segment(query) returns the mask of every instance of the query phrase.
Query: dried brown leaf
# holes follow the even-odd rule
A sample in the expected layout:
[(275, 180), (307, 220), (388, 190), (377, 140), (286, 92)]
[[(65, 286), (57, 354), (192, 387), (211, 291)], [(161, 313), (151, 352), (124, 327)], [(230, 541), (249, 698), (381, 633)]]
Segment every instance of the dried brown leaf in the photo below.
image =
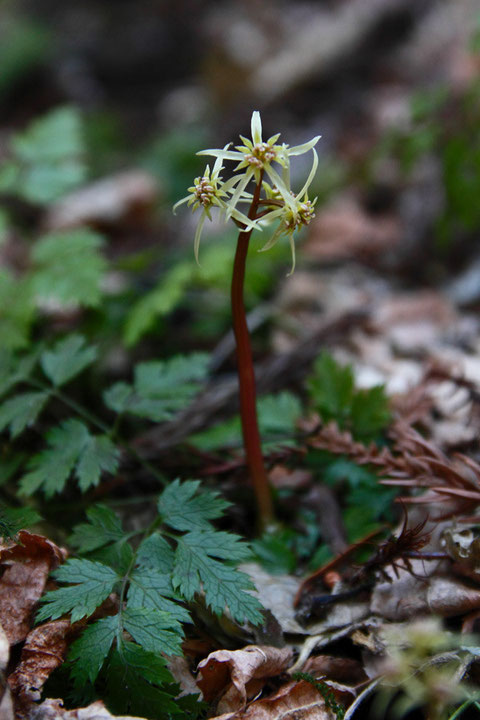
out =
[(223, 714), (216, 717), (211, 720), (335, 720), (335, 714), (326, 707), (324, 699), (313, 685), (304, 681), (289, 683), (283, 686), (272, 696), (253, 702), (247, 709)]
[(72, 710), (68, 710), (63, 707), (62, 699), (49, 699), (39, 704), (35, 704), (30, 707), (28, 715), (25, 716), (25, 720), (109, 720), (113, 718), (116, 720), (144, 720), (141, 718), (130, 716), (113, 716), (105, 707), (101, 701), (97, 701), (86, 707)]
[(198, 669), (201, 675), (197, 682), (206, 700), (211, 701), (222, 695), (217, 707), (222, 712), (235, 712), (244, 708), (248, 699), (255, 696), (261, 689), (266, 679), (277, 675), (287, 669), (292, 659), (292, 651), (289, 647), (280, 649), (269, 646), (255, 646), (251, 645), (236, 651), (222, 650), (211, 653), (208, 657), (199, 664)]
[(31, 631), (27, 637), (23, 648), (19, 665), (9, 677), (8, 682), (16, 701), (17, 713), (19, 718), (29, 718), (30, 706), (40, 698), (43, 685), (53, 671), (63, 663), (67, 649), (67, 637), (72, 627), (69, 620), (57, 620), (40, 626)]
[(0, 563), (7, 566), (0, 580), (0, 621), (11, 645), (23, 641), (29, 632), (32, 624), (32, 613), (44, 591), (48, 576), (51, 570), (65, 559), (65, 552), (45, 537), (22, 530), (18, 535), (18, 542), (11, 542), (0, 548)]

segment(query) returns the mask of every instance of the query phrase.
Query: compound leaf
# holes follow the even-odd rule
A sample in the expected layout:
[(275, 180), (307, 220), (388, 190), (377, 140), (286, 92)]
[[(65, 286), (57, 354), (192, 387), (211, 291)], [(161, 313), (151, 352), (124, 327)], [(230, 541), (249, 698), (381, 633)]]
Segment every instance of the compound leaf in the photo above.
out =
[(221, 516), (230, 503), (221, 498), (218, 493), (209, 491), (198, 492), (200, 485), (200, 481), (188, 481), (181, 483), (178, 479), (169, 484), (159, 498), (158, 507), (159, 513), (163, 518), (164, 522), (176, 530), (187, 531), (194, 529), (203, 529), (211, 527), (209, 520), (217, 518)]
[(72, 623), (91, 615), (98, 606), (102, 604), (113, 590), (114, 586), (120, 578), (111, 568), (100, 563), (84, 559), (71, 559), (54, 572), (54, 577), (61, 583), (75, 583), (46, 593), (42, 600), (43, 605), (37, 615), (37, 621), (43, 621), (50, 619), (56, 619), (65, 614), (70, 613)]
[(182, 655), (181, 645), (183, 638), (182, 626), (170, 613), (150, 608), (139, 608), (127, 606), (122, 615), (123, 626), (130, 634), (136, 642), (146, 650), (159, 654), (174, 655)]
[(34, 424), (38, 416), (42, 410), (49, 397), (48, 392), (29, 392), (16, 395), (4, 402), (0, 407), (0, 432), (9, 426), (11, 437), (14, 438), (20, 434), (28, 427)]
[(68, 656), (68, 660), (74, 663), (70, 674), (76, 685), (83, 687), (87, 682), (94, 683), (109, 652), (116, 635), (119, 621), (117, 615), (100, 619), (87, 627), (79, 638), (72, 644)]
[(86, 511), (87, 517), (89, 522), (80, 524), (75, 527), (70, 538), (70, 543), (81, 553), (87, 553), (95, 550), (108, 544), (112, 544), (126, 538), (119, 517), (109, 508), (100, 504), (91, 507)]
[(85, 338), (81, 335), (73, 334), (58, 342), (51, 351), (45, 351), (41, 357), (41, 365), (43, 370), (46, 375), (56, 387), (63, 385), (77, 375), (95, 360), (96, 356), (96, 348), (90, 346), (85, 347)]

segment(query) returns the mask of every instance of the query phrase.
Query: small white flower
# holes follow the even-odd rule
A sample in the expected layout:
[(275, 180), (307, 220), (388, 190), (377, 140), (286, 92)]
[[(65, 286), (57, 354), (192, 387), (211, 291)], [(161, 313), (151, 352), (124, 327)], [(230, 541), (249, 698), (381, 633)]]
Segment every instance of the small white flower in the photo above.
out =
[(193, 212), (202, 207), (202, 212), (196, 230), (194, 241), (194, 252), (197, 263), (199, 262), (199, 246), (205, 219), (212, 220), (211, 213), (212, 208), (217, 208), (228, 217), (232, 217), (249, 229), (257, 227), (256, 223), (235, 208), (231, 208), (227, 201), (229, 194), (241, 178), (235, 177), (224, 183), (220, 175), (223, 167), (221, 158), (217, 158), (211, 172), (208, 164), (202, 176), (195, 178), (194, 185), (188, 188), (189, 194), (174, 205), (173, 209), (174, 213), (179, 205), (186, 203), (191, 207)]

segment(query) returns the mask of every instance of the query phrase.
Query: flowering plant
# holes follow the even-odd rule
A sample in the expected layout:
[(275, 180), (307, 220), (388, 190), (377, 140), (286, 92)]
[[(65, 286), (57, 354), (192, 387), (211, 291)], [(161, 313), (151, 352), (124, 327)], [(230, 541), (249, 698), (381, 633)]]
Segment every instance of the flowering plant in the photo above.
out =
[[(317, 170), (318, 158), (315, 149), (319, 136), (304, 144), (292, 147), (284, 143), (278, 145), (279, 133), (266, 141), (262, 140), (262, 126), (259, 112), (254, 110), (251, 120), (251, 139), (240, 136), (243, 143), (230, 150), (231, 143), (220, 149), (202, 150), (199, 155), (213, 156), (215, 160), (212, 171), (208, 165), (202, 177), (195, 178), (188, 195), (174, 205), (174, 209), (186, 202), (194, 211), (202, 209), (194, 240), (194, 250), (197, 261), (202, 230), (206, 218), (211, 219), (211, 210), (216, 208), (227, 220), (231, 218), (240, 228), (233, 270), (231, 291), (232, 317), (236, 344), (240, 397), (240, 408), (246, 460), (253, 483), (259, 513), (260, 525), (266, 529), (273, 521), (273, 505), (266, 471), (263, 459), (257, 420), (255, 380), (249, 334), (246, 319), (243, 296), (243, 289), (246, 260), (251, 233), (254, 229), (262, 231), (265, 226), (274, 221), (278, 222), (278, 226), (262, 250), (270, 249), (283, 234), (289, 238), (292, 255), (292, 273), (295, 266), (294, 233), (304, 225), (308, 225), (314, 216), (315, 199), (309, 200), (308, 190)], [(307, 179), (299, 193), (295, 194), (290, 187), (290, 158), (311, 151), (313, 155), (312, 166)], [(237, 161), (232, 177), (224, 182), (221, 175), (224, 161)], [(252, 193), (248, 190), (250, 182), (254, 185)], [(245, 212), (241, 210), (241, 206), (248, 206)]]
[[(320, 135), (301, 145), (290, 147), (286, 144), (276, 144), (280, 135), (276, 134), (266, 141), (262, 140), (262, 125), (259, 111), (254, 111), (251, 120), (251, 139), (240, 136), (243, 143), (231, 151), (229, 142), (223, 149), (209, 149), (201, 151), (197, 154), (216, 157), (213, 170), (207, 165), (203, 175), (194, 179), (194, 185), (188, 189), (189, 194), (174, 205), (174, 209), (186, 202), (193, 210), (202, 209), (194, 240), (195, 256), (198, 262), (199, 245), (205, 219), (211, 219), (211, 210), (217, 207), (227, 220), (231, 218), (244, 229), (261, 231), (275, 219), (279, 223), (272, 237), (261, 250), (269, 250), (283, 234), (289, 238), (292, 255), (292, 273), (295, 266), (295, 247), (293, 237), (295, 232), (304, 225), (308, 225), (314, 216), (315, 200), (308, 200), (308, 189), (315, 175), (318, 165), (318, 157), (314, 148)], [(313, 155), (313, 163), (307, 180), (298, 195), (292, 191), (290, 185), (290, 158), (311, 151)], [(251, 181), (261, 186), (265, 197), (257, 199), (262, 211), (255, 217), (250, 217), (240, 211), (238, 206), (252, 203), (253, 196), (245, 190)], [(223, 161), (237, 161), (233, 176), (224, 183), (220, 174), (224, 168)], [(280, 172), (273, 165), (279, 165)]]

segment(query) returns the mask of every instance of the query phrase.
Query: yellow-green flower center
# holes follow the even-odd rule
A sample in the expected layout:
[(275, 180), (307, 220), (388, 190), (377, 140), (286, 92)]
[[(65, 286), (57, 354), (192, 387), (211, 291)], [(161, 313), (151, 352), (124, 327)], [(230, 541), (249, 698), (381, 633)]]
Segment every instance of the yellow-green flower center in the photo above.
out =
[(263, 169), (265, 165), (270, 163), (276, 159), (277, 155), (275, 148), (267, 143), (262, 143), (264, 142), (253, 145), (252, 152), (246, 155), (245, 160), (251, 165), (259, 169)]
[(216, 193), (216, 188), (211, 179), (206, 176), (200, 178), (196, 178), (194, 182), (195, 186), (194, 194), (196, 198), (204, 207), (208, 207), (211, 205)]
[(297, 203), (296, 209), (297, 213), (289, 212), (285, 220), (285, 227), (290, 230), (295, 230), (304, 225), (308, 225), (315, 216), (313, 203), (309, 200), (305, 200), (302, 202)]

